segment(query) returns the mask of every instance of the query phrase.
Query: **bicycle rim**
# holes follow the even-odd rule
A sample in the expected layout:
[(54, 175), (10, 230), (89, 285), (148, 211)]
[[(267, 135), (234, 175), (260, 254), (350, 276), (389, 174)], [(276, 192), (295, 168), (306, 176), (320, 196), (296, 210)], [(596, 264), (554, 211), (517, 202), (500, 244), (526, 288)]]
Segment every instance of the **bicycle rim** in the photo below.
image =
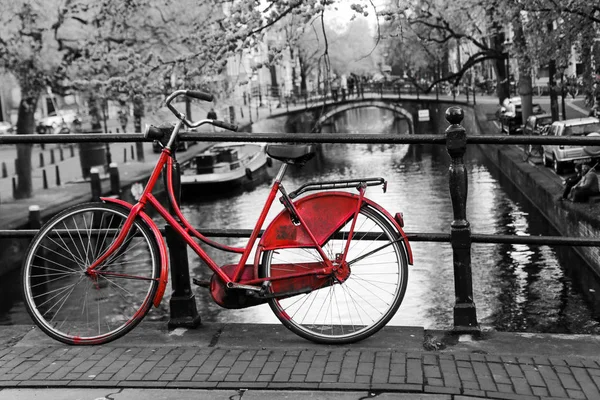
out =
[(156, 242), (150, 230), (140, 218), (136, 219), (124, 243), (98, 267), (96, 276), (87, 275), (86, 270), (112, 243), (122, 228), (129, 211), (112, 205), (99, 203), (80, 205), (64, 211), (49, 221), (32, 241), (24, 263), (22, 274), (24, 298), (27, 309), (36, 324), (52, 338), (68, 344), (102, 344), (118, 338), (133, 328), (145, 316), (151, 305), (158, 284), (159, 270), (159, 254)]
[[(359, 214), (355, 229), (355, 235), (351, 241), (347, 258), (351, 271), (350, 275), (342, 284), (332, 279), (323, 288), (304, 294), (282, 299), (274, 299), (269, 302), (274, 313), (283, 324), (295, 333), (314, 342), (335, 344), (356, 342), (370, 336), (384, 326), (395, 313), (402, 302), (406, 288), (408, 274), (407, 257), (395, 229), (386, 218), (369, 206), (364, 206)], [(322, 261), (319, 255), (314, 248), (288, 248), (265, 252), (261, 269), (261, 276), (266, 277), (276, 274), (277, 264)], [(323, 248), (330, 259), (335, 259), (336, 255), (343, 251), (351, 224), (350, 220)]]

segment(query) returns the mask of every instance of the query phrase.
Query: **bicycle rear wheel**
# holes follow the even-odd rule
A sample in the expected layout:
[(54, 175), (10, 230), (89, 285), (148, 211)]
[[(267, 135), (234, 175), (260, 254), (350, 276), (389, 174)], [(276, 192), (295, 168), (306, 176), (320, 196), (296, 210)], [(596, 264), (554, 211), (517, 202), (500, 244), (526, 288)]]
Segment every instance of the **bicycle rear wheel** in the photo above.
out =
[[(389, 220), (369, 205), (362, 207), (357, 219), (354, 236), (351, 240), (347, 260), (351, 273), (343, 283), (332, 277), (324, 287), (309, 293), (282, 299), (272, 299), (269, 304), (277, 317), (287, 328), (302, 337), (318, 343), (338, 344), (355, 342), (363, 339), (378, 331), (391, 319), (398, 309), (405, 294), (408, 275), (407, 257), (398, 233)], [(265, 252), (259, 273), (262, 278), (280, 274), (285, 264), (298, 264), (323, 261), (315, 248), (285, 248)], [(338, 230), (336, 235), (325, 244), (323, 248), (331, 260), (335, 260), (337, 254), (343, 253), (352, 221), (350, 220)]]
[(158, 246), (152, 233), (142, 219), (138, 217), (121, 247), (99, 266), (95, 275), (87, 274), (87, 267), (106, 251), (121, 230), (130, 210), (110, 204), (89, 203), (76, 206), (63, 211), (46, 223), (34, 238), (26, 255), (22, 271), (23, 295), (26, 307), (33, 320), (46, 334), (63, 343), (81, 345), (106, 343), (122, 336), (138, 324), (150, 309), (158, 284), (160, 272)]

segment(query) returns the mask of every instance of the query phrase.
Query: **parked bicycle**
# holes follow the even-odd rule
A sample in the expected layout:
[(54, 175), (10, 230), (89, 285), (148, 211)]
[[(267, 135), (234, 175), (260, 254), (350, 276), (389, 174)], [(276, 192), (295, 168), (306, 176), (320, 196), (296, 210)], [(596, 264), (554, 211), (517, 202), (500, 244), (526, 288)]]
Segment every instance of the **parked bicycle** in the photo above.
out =
[[(402, 214), (391, 214), (364, 195), (368, 186), (381, 186), (385, 192), (387, 184), (383, 178), (373, 178), (306, 183), (288, 194), (281, 181), (290, 165), (302, 165), (314, 155), (313, 145), (295, 145), (277, 144), (265, 146), (269, 156), (282, 162), (260, 215), (245, 247), (231, 247), (209, 239), (193, 228), (180, 211), (173, 188), (173, 167), (180, 130), (183, 126), (193, 128), (208, 124), (231, 130), (238, 128), (225, 122), (208, 119), (191, 122), (171, 104), (175, 98), (182, 95), (208, 101), (213, 97), (203, 92), (179, 90), (167, 97), (166, 105), (178, 119), (175, 125), (147, 128), (146, 137), (158, 140), (163, 148), (155, 167), (136, 205), (117, 199), (103, 197), (102, 202), (77, 205), (61, 212), (46, 223), (35, 236), (25, 257), (22, 274), (23, 292), (27, 310), (39, 328), (55, 340), (74, 345), (102, 344), (121, 337), (136, 326), (152, 307), (160, 304), (168, 281), (168, 252), (162, 236), (156, 224), (144, 210), (150, 204), (213, 272), (212, 280), (199, 284), (209, 288), (213, 300), (224, 308), (242, 308), (268, 303), (279, 320), (294, 333), (312, 341), (333, 344), (355, 342), (374, 334), (392, 318), (402, 302), (407, 285), (408, 264), (412, 264), (412, 250), (404, 232)], [(237, 254), (241, 257), (236, 264), (219, 266), (194, 239), (220, 250)], [(152, 191), (163, 170), (166, 177), (166, 188), (173, 215), (153, 196)], [(283, 208), (261, 234), (262, 227), (278, 193)]]

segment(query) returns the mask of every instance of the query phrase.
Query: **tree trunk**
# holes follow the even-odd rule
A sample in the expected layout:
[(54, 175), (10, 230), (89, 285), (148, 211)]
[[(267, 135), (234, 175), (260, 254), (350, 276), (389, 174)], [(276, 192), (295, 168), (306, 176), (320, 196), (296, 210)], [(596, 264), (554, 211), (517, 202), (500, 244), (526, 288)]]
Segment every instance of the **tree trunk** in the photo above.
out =
[(521, 13), (517, 13), (512, 23), (514, 34), (513, 40), (514, 44), (515, 54), (518, 61), (519, 78), (518, 83), (518, 93), (521, 97), (522, 109), (522, 123), (525, 123), (527, 119), (532, 113), (532, 100), (533, 90), (531, 73), (532, 69), (531, 67), (532, 63), (530, 58), (521, 18)]
[[(31, 155), (32, 153), (32, 144), (17, 144), (17, 159), (16, 164), (18, 180), (15, 195), (16, 199), (30, 198), (33, 196)], [(19, 106), (18, 117), (16, 129), (18, 134), (34, 134), (35, 120), (34, 114), (37, 106), (37, 95), (32, 97), (22, 99)]]

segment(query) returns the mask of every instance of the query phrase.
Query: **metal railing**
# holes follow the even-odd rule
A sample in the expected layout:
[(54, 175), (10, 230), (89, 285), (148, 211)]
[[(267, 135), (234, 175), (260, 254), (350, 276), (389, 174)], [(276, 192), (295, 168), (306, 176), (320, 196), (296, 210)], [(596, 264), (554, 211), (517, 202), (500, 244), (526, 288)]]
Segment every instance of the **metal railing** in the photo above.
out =
[[(218, 141), (261, 142), (328, 143), (405, 144), (432, 144), (445, 145), (451, 158), (449, 170), (449, 188), (453, 211), (450, 233), (422, 233), (406, 232), (409, 240), (415, 242), (437, 242), (450, 243), (453, 250), (454, 279), (455, 285), (454, 328), (455, 332), (479, 332), (479, 327), (473, 295), (471, 265), (471, 248), (473, 243), (497, 243), (563, 246), (600, 246), (600, 239), (575, 237), (498, 235), (492, 234), (472, 234), (466, 215), (467, 171), (463, 157), (468, 144), (572, 144), (600, 146), (600, 137), (558, 137), (536, 136), (478, 135), (468, 136), (465, 129), (461, 124), (464, 114), (460, 107), (450, 107), (446, 112), (446, 119), (451, 124), (445, 131), (445, 135), (406, 135), (338, 134), (330, 133), (323, 135), (300, 133), (288, 138), (279, 134), (241, 133), (182, 133), (181, 140), (208, 142)], [(193, 295), (189, 296), (189, 275), (186, 257), (171, 259), (171, 275), (173, 282), (173, 293), (184, 293), (178, 302), (171, 302), (171, 326), (189, 325), (193, 321), (199, 321), (195, 304), (190, 308), (190, 302), (195, 302)], [(0, 144), (35, 143), (67, 143), (92, 141), (99, 142), (130, 142), (149, 141), (141, 134), (73, 134), (64, 136), (16, 135), (0, 136)], [(251, 230), (238, 230), (198, 228), (204, 235), (216, 237), (249, 237)], [(30, 238), (36, 233), (36, 229), (0, 230), (0, 238)], [(177, 246), (166, 230), (162, 230), (167, 237), (167, 244)]]

